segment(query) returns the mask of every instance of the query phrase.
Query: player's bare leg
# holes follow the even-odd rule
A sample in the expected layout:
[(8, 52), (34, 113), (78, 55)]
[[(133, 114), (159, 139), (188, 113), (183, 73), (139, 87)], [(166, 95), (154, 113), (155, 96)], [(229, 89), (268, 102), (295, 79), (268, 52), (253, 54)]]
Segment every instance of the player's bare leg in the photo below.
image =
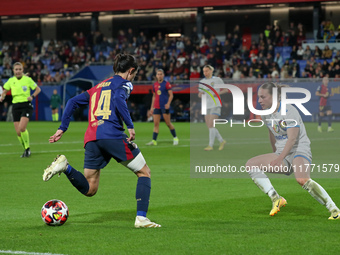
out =
[(153, 133), (153, 137), (152, 141), (151, 141), (145, 145), (157, 145), (157, 138), (159, 131), (159, 127), (161, 116), (160, 114), (153, 114), (153, 120), (154, 124)]
[(14, 122), (14, 126), (17, 134), (18, 140), (25, 150), (21, 157), (29, 157), (31, 154), (30, 149), (29, 138), (29, 134), (27, 129), (26, 128), (28, 124), (29, 120), (29, 118), (25, 117), (21, 117), (19, 122)]
[(318, 124), (318, 130), (317, 128), (318, 132), (320, 132), (321, 134), (322, 130), (322, 125), (321, 127), (322, 120), (323, 116), (324, 118), (324, 114), (321, 110), (319, 113), (318, 119), (319, 117)]
[(330, 110), (326, 112), (328, 124), (328, 129), (327, 131), (329, 132), (333, 132), (334, 130), (331, 125), (332, 125), (332, 110)]
[(100, 169), (91, 169), (85, 168), (84, 171), (84, 175), (87, 181), (88, 181), (89, 187), (88, 191), (85, 195), (89, 197), (93, 196), (97, 193), (99, 185), (100, 175)]
[(171, 122), (171, 115), (169, 114), (163, 114), (163, 118), (171, 133), (173, 137), (173, 145), (178, 145), (179, 141), (178, 136), (177, 138), (175, 128)]

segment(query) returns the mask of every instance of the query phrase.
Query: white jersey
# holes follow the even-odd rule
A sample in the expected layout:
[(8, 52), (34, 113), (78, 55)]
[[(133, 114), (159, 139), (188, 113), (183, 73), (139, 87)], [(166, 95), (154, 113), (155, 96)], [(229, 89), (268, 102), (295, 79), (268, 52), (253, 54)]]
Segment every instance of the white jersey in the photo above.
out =
[[(202, 84), (199, 84), (199, 88), (201, 88), (207, 90), (213, 95), (217, 105), (215, 103), (213, 99), (208, 95), (206, 96), (207, 102), (206, 100), (207, 109), (209, 109), (217, 107), (221, 107), (221, 106), (217, 97), (214, 92), (207, 87)], [(219, 93), (221, 89), (219, 88), (215, 88), (215, 85), (218, 84), (224, 84), (223, 80), (222, 79), (218, 77), (213, 76), (209, 79), (203, 78), (205, 79), (200, 80), (200, 82), (211, 86), (212, 87)]]
[(296, 108), (291, 105), (287, 105), (286, 111), (286, 115), (281, 115), (281, 103), (278, 111), (270, 115), (262, 116), (262, 119), (274, 136), (276, 140), (275, 146), (276, 148), (276, 153), (279, 154), (282, 152), (286, 144), (288, 138), (287, 134), (287, 130), (292, 127), (299, 127), (299, 133), (296, 141), (290, 153), (297, 154), (297, 152), (302, 153), (307, 156), (312, 157), (309, 138), (308, 138), (304, 124), (300, 115)]

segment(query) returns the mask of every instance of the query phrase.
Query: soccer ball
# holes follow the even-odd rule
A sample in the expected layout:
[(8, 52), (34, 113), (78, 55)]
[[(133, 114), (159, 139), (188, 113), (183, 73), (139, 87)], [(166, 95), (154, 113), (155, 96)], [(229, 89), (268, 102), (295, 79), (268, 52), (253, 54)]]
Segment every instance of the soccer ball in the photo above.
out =
[(63, 225), (66, 221), (69, 215), (69, 213), (68, 208), (64, 202), (60, 200), (54, 199), (55, 200), (50, 200), (45, 203), (42, 208), (41, 211), (42, 220), (48, 225), (51, 226), (59, 226)]

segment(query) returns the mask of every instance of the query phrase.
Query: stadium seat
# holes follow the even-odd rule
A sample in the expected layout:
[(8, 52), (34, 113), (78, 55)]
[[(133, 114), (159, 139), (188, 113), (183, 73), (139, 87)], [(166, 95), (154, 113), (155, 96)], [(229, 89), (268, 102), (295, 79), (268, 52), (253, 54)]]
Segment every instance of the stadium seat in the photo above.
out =
[(284, 62), (286, 59), (290, 59), (290, 51), (289, 53), (287, 52), (283, 52), (281, 55)]
[(275, 46), (274, 51), (275, 56), (277, 53), (280, 53), (281, 56), (283, 52), (283, 47), (276, 47)]
[(302, 71), (303, 73), (306, 66), (306, 62), (308, 61), (304, 60), (297, 60), (297, 62), (300, 66), (300, 76), (302, 73)]
[(282, 50), (283, 50), (283, 53), (289, 53), (290, 54), (292, 50), (292, 47), (288, 46), (284, 46)]

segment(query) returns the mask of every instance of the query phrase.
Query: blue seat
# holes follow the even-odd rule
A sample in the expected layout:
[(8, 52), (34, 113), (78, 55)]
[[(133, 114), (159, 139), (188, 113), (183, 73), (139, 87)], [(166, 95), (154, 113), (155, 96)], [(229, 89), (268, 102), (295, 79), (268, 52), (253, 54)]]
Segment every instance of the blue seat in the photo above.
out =
[(275, 47), (274, 50), (274, 54), (277, 55), (275, 54), (280, 53), (281, 56), (283, 52), (283, 47)]
[(283, 60), (289, 59), (290, 57), (290, 51), (289, 53), (287, 52), (283, 52), (281, 55)]
[(283, 49), (283, 53), (289, 53), (290, 54), (292, 50), (292, 47), (290, 46), (284, 46)]
[(306, 66), (306, 62), (308, 61), (305, 60), (297, 60), (297, 62), (300, 66), (300, 77), (302, 73), (303, 73)]
[(305, 66), (307, 61), (305, 60), (297, 60), (297, 62), (300, 66), (303, 65)]

